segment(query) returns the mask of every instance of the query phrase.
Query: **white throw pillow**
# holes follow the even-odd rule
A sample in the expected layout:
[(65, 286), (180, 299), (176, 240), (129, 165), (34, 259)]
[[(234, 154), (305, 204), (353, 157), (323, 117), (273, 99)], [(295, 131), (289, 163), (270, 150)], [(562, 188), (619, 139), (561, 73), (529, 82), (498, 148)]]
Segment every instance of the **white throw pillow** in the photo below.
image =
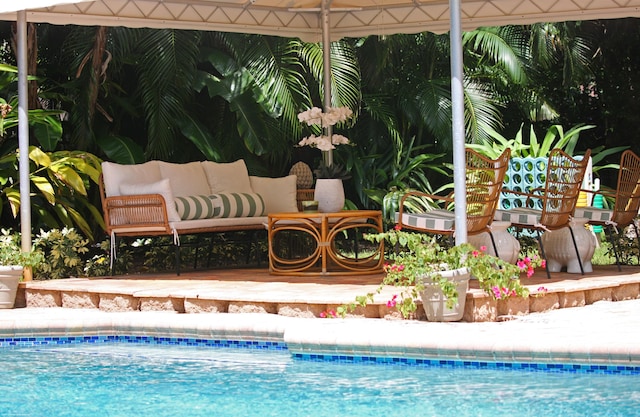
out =
[(163, 179), (169, 179), (174, 197), (192, 196), (203, 195), (208, 195), (210, 191), (204, 170), (200, 162), (182, 163), (170, 163), (160, 161), (159, 164), (161, 174)]
[(180, 221), (181, 219), (176, 209), (174, 199), (169, 180), (168, 179), (164, 179), (157, 182), (151, 183), (135, 183), (127, 184), (125, 183), (120, 185), (120, 195), (133, 195), (156, 194), (162, 195), (165, 201), (168, 219), (170, 221)]
[(224, 192), (231, 193), (251, 193), (252, 191), (247, 168), (244, 160), (238, 160), (231, 163), (218, 163), (210, 161), (206, 161), (202, 162), (210, 190), (210, 194), (216, 194)]
[(297, 203), (297, 190), (296, 186), (297, 178), (294, 174), (285, 177), (275, 178), (261, 177), (251, 176), (250, 179), (253, 192), (260, 194), (265, 201), (265, 213), (277, 213), (298, 212)]

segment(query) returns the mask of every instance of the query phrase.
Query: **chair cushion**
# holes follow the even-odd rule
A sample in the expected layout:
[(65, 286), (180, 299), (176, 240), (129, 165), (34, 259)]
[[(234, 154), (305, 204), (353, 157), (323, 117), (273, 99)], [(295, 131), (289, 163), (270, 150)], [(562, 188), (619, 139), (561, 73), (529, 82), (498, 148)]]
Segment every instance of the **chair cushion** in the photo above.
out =
[(285, 177), (275, 178), (250, 176), (252, 191), (259, 194), (263, 197), (265, 204), (265, 213), (281, 213), (298, 212), (296, 182), (298, 178), (294, 175), (290, 175)]
[(171, 163), (159, 161), (160, 171), (163, 179), (169, 178), (174, 197), (196, 196), (203, 195), (210, 195), (209, 185), (201, 162), (179, 163)]
[(162, 195), (165, 201), (167, 211), (168, 221), (180, 221), (180, 216), (176, 209), (173, 195), (170, 184), (169, 179), (164, 179), (159, 181), (151, 183), (139, 183), (125, 184), (127, 183), (120, 184), (120, 195), (133, 195), (156, 194)]
[(613, 215), (613, 210), (602, 209), (593, 207), (576, 207), (574, 217), (582, 218), (586, 218), (593, 222), (597, 222), (606, 223), (611, 222)]
[(513, 224), (522, 224), (534, 226), (539, 224), (541, 213), (541, 211), (536, 209), (517, 207), (519, 208), (515, 208), (507, 210), (497, 210), (494, 216), (494, 220), (501, 221), (507, 221)]
[(247, 168), (244, 160), (238, 160), (231, 163), (218, 163), (210, 161), (204, 161), (202, 164), (210, 190), (209, 194), (228, 193), (253, 193), (250, 182)]
[(210, 196), (214, 203), (215, 209), (215, 213), (213, 217), (219, 217), (223, 218), (230, 217), (256, 217), (263, 216), (265, 211), (265, 206), (263, 198), (259, 194), (253, 193), (221, 193)]
[(218, 200), (211, 197), (213, 196), (201, 195), (193, 195), (191, 196), (187, 196), (175, 197), (175, 203), (176, 209), (182, 220), (189, 220), (198, 219), (213, 218), (215, 214), (215, 210), (217, 207), (215, 203)]
[(454, 228), (455, 220), (455, 216), (454, 212), (446, 210), (433, 210), (428, 212), (418, 213), (403, 213), (402, 218), (402, 224), (422, 229), (426, 229), (448, 231), (452, 231)]
[(120, 189), (121, 184), (126, 183), (140, 183), (147, 184), (156, 182), (163, 179), (159, 166), (159, 161), (151, 161), (140, 164), (120, 164), (106, 161), (102, 163), (102, 171), (106, 197), (122, 195)]

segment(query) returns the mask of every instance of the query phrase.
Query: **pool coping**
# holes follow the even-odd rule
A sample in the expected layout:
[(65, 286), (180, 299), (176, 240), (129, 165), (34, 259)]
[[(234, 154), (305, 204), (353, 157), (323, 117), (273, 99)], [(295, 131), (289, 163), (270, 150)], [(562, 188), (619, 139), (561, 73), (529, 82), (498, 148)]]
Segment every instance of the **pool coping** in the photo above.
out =
[(131, 335), (216, 340), (268, 341), (285, 343), (293, 355), (316, 355), (397, 358), (519, 363), (554, 363), (592, 365), (640, 366), (640, 334), (634, 331), (640, 324), (640, 300), (613, 302), (602, 301), (577, 309), (563, 309), (533, 314), (504, 322), (466, 323), (436, 323), (413, 321), (355, 318), (335, 319), (300, 318), (254, 313), (232, 314), (182, 314), (170, 312), (104, 312), (94, 309), (32, 308), (0, 310), (0, 338)]

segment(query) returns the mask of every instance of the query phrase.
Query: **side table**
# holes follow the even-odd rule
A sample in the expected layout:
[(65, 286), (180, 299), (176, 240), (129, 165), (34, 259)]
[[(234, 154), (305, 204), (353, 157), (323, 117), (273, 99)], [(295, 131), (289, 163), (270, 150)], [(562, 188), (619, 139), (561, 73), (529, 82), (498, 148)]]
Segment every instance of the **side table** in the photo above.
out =
[[(362, 240), (362, 233), (379, 233), (383, 232), (382, 211), (370, 210), (346, 210), (334, 213), (311, 213), (307, 212), (291, 213), (273, 213), (268, 215), (268, 223), (269, 265), (270, 273), (280, 275), (352, 275), (377, 273), (382, 271), (384, 260), (384, 242), (374, 243)], [(292, 238), (303, 248), (294, 248), (296, 242), (291, 243)]]

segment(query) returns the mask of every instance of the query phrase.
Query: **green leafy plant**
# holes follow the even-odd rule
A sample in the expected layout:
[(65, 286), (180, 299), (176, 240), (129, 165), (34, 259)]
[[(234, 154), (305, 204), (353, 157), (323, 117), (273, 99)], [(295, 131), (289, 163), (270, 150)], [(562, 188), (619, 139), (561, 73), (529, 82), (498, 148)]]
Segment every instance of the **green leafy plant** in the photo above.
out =
[(21, 235), (18, 233), (14, 233), (9, 229), (0, 229), (0, 265), (17, 265), (34, 269), (36, 269), (42, 266), (44, 261), (44, 255), (41, 250), (35, 249), (29, 252), (23, 252), (21, 248)]
[(62, 230), (54, 229), (46, 232), (41, 230), (34, 240), (34, 248), (37, 248), (45, 254), (46, 262), (35, 272), (35, 279), (56, 279), (83, 275), (84, 261), (81, 257), (89, 251), (88, 245), (89, 241), (72, 228), (63, 228)]
[[(570, 155), (575, 155), (575, 151), (581, 132), (596, 127), (592, 125), (579, 124), (566, 131), (561, 125), (552, 125), (545, 133), (544, 137), (540, 140), (534, 130), (533, 124), (530, 126), (528, 142), (524, 140), (523, 129), (522, 125), (513, 139), (508, 139), (489, 127), (488, 132), (492, 139), (491, 142), (467, 144), (467, 146), (492, 158), (499, 156), (506, 148), (510, 148), (512, 157), (547, 157), (552, 149), (557, 148), (561, 149)], [(626, 145), (607, 149), (603, 146), (591, 149), (593, 172), (608, 168), (618, 168), (619, 164), (611, 164), (601, 165), (602, 161), (609, 156), (620, 152), (628, 148)]]
[(447, 307), (452, 308), (457, 302), (459, 297), (455, 284), (442, 276), (439, 272), (464, 268), (469, 268), (471, 275), (477, 279), (481, 289), (496, 299), (502, 299), (515, 296), (526, 296), (529, 290), (520, 284), (520, 273), (526, 270), (528, 276), (532, 275), (536, 266), (544, 266), (544, 261), (537, 257), (528, 257), (519, 261), (516, 265), (508, 263), (497, 257), (487, 254), (483, 247), (479, 250), (468, 244), (445, 247), (440, 244), (435, 237), (420, 233), (408, 232), (396, 228), (382, 233), (365, 235), (365, 239), (374, 242), (387, 241), (393, 250), (388, 256), (390, 262), (384, 266), (386, 274), (376, 292), (357, 297), (355, 303), (341, 306), (336, 311), (343, 316), (357, 307), (372, 302), (375, 294), (380, 294), (384, 287), (393, 286), (399, 288), (399, 293), (386, 303), (388, 307), (394, 307), (406, 318), (416, 311), (417, 307), (416, 301), (424, 287), (421, 277), (428, 275), (439, 285), (447, 299)]

